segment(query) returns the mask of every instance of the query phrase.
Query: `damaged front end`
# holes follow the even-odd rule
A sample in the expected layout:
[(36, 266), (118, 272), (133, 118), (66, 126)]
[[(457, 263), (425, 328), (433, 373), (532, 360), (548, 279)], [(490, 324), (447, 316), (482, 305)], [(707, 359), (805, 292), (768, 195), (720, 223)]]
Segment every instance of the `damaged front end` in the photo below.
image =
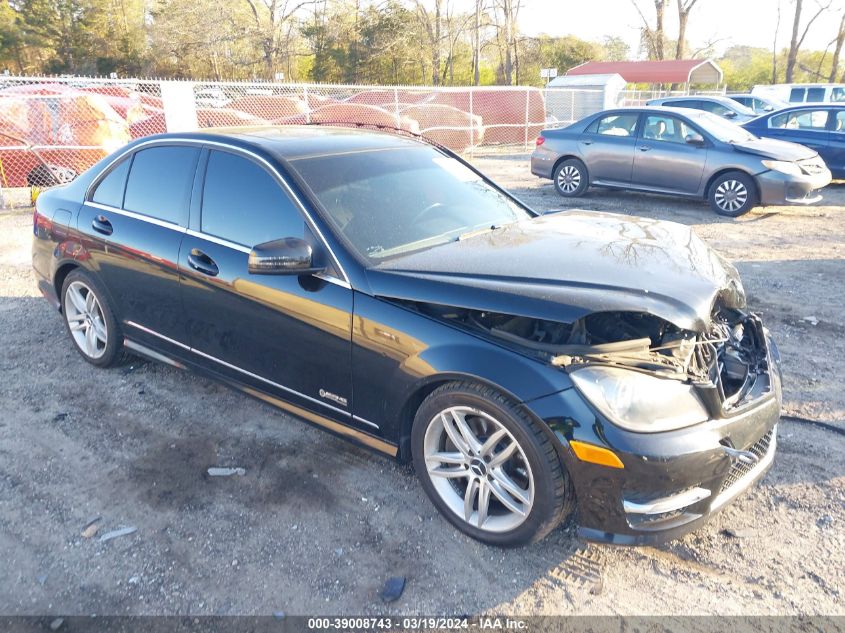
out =
[[(714, 308), (708, 327), (700, 332), (686, 330), (652, 314), (637, 312), (599, 312), (589, 314), (571, 323), (554, 322), (535, 318), (476, 310), (417, 303), (414, 307), (425, 314), (485, 336), (570, 372), (579, 387), (592, 392), (588, 397), (596, 404), (597, 392), (587, 386), (587, 375), (593, 382), (603, 376), (630, 378), (634, 372), (668, 381), (677, 381), (695, 392), (708, 418), (724, 417), (732, 409), (770, 388), (768, 378), (770, 357), (764, 328), (758, 316), (740, 309), (721, 307)], [(665, 425), (656, 424), (650, 430), (665, 430)], [(620, 414), (617, 410), (610, 415), (617, 422)], [(608, 372), (614, 369), (626, 370), (623, 374)], [(595, 368), (599, 373), (579, 370)]]

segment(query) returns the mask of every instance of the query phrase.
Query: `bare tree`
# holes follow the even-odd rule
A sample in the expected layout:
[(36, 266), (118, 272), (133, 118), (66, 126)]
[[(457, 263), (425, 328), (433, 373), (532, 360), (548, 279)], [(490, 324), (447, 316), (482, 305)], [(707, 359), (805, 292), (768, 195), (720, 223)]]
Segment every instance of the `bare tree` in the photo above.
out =
[(838, 73), (841, 53), (844, 45), (845, 45), (845, 11), (843, 11), (837, 35), (835, 39), (835, 46), (832, 59), (831, 71), (827, 80), (832, 83), (836, 81)]
[(481, 0), (475, 0), (474, 23), (473, 46), (473, 56), (472, 60), (473, 74), (473, 82), (476, 86), (480, 84), (480, 50), (481, 4), (482, 4)]
[(515, 78), (519, 83), (519, 59), (517, 47), (517, 23), (518, 13), (521, 6), (521, 0), (495, 0), (495, 9), (502, 12), (502, 21), (496, 20), (498, 29), (497, 36), (499, 43), (501, 65), (504, 82), (508, 85), (513, 84)]
[(679, 60), (684, 59), (686, 52), (686, 32), (690, 13), (698, 0), (677, 0), (678, 20), (678, 37), (676, 46), (675, 59)]
[(778, 0), (777, 9), (777, 17), (775, 30), (773, 39), (772, 54), (772, 76), (771, 83), (773, 84), (777, 83), (777, 40), (779, 32), (781, 17), (781, 9), (780, 0)]
[(637, 11), (644, 25), (642, 31), (643, 39), (647, 47), (649, 58), (659, 60), (665, 59), (665, 42), (666, 42), (664, 25), (665, 9), (668, 0), (652, 0), (655, 10), (655, 22), (653, 27), (640, 7), (637, 0), (630, 0)]
[(817, 18), (831, 6), (833, 0), (828, 0), (826, 3), (816, 0), (816, 11), (813, 15), (807, 22), (802, 32), (800, 26), (804, 0), (794, 0), (795, 4), (792, 33), (787, 60), (785, 79), (785, 83), (792, 83), (798, 55), (799, 51), (810, 28)]
[(266, 78), (272, 80), (275, 74), (277, 56), (280, 50), (285, 50), (289, 69), (289, 52), (290, 42), (293, 32), (290, 22), (303, 7), (313, 4), (317, 0), (301, 0), (296, 2), (289, 0), (246, 0), (252, 14), (254, 23), (254, 30), (260, 43)]
[(421, 0), (415, 0), (416, 13), (426, 35), (429, 44), (432, 68), (431, 73), (432, 81), (433, 85), (440, 85), (440, 80), (441, 54), (442, 38), (442, 7), (443, 0), (433, 0), (434, 7), (432, 11), (428, 10)]

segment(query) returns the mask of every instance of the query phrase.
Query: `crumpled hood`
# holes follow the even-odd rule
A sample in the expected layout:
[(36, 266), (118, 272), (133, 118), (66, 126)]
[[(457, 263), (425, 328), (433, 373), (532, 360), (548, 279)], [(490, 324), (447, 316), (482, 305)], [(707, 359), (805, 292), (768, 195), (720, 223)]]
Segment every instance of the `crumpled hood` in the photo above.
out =
[(627, 311), (651, 313), (685, 329), (702, 332), (708, 326), (714, 301), (718, 298), (728, 307), (744, 307), (745, 295), (736, 269), (698, 238), (690, 228), (677, 223), (596, 212), (574, 211), (543, 216), (419, 252), (383, 261), (367, 271), (371, 290), (375, 296), (445, 305), (570, 323), (592, 312)]
[(760, 138), (749, 141), (737, 142), (732, 144), (736, 150), (746, 153), (758, 155), (765, 158), (786, 161), (796, 161), (815, 157), (817, 152), (800, 144), (776, 139), (766, 138)]

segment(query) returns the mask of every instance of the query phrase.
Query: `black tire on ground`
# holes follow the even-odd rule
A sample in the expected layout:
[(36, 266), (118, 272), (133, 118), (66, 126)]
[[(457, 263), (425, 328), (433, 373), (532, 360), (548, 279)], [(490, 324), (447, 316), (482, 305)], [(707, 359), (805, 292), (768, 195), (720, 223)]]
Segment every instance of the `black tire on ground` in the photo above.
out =
[[(465, 534), (487, 544), (506, 547), (517, 546), (538, 541), (562, 523), (574, 511), (575, 497), (571, 481), (550, 439), (538, 423), (507, 398), (492, 388), (472, 382), (452, 382), (439, 387), (424, 400), (416, 413), (411, 434), (411, 448), (414, 467), (425, 491), (433, 503), (446, 519)], [(492, 417), (504, 427), (519, 446), (529, 465), (534, 484), (534, 498), (529, 511), (521, 524), (507, 531), (493, 531), (476, 527), (452, 510), (435, 487), (428, 471), (425, 448), (426, 432), (440, 414), (451, 407), (469, 407)], [(458, 483), (454, 483), (456, 494), (465, 498)]]
[[(123, 345), (123, 336), (106, 294), (101, 285), (92, 275), (81, 269), (75, 269), (68, 274), (64, 280), (61, 291), (62, 318), (67, 332), (74, 346), (83, 358), (93, 365), (104, 368), (118, 365), (124, 362), (128, 357)], [(81, 283), (82, 289), (86, 296), (85, 289), (93, 293), (99, 308), (102, 322), (105, 326), (106, 340), (102, 353), (95, 357), (86, 352), (80, 345), (71, 329), (67, 302), (71, 300), (68, 294), (68, 289), (75, 284), (77, 289)]]
[(586, 167), (583, 162), (575, 158), (570, 158), (559, 163), (553, 173), (553, 180), (557, 193), (564, 197), (579, 197), (583, 195), (589, 186), (589, 175)]
[(721, 215), (731, 217), (738, 217), (746, 213), (758, 204), (758, 195), (756, 185), (752, 177), (742, 172), (732, 171), (721, 175), (713, 181), (708, 191), (708, 200), (713, 211)]

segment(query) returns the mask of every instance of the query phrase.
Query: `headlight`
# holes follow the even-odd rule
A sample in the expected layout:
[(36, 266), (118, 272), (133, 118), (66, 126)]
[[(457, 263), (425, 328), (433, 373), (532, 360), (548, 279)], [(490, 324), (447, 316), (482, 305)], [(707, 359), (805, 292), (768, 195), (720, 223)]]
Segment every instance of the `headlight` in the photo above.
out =
[(804, 174), (801, 169), (796, 163), (784, 161), (772, 160), (762, 160), (762, 164), (767, 168), (785, 174), (799, 176)]
[(618, 426), (635, 432), (657, 432), (677, 429), (706, 421), (709, 415), (692, 387), (676, 380), (659, 378), (635, 371), (610, 367), (593, 366), (575, 370), (569, 375), (583, 396)]

